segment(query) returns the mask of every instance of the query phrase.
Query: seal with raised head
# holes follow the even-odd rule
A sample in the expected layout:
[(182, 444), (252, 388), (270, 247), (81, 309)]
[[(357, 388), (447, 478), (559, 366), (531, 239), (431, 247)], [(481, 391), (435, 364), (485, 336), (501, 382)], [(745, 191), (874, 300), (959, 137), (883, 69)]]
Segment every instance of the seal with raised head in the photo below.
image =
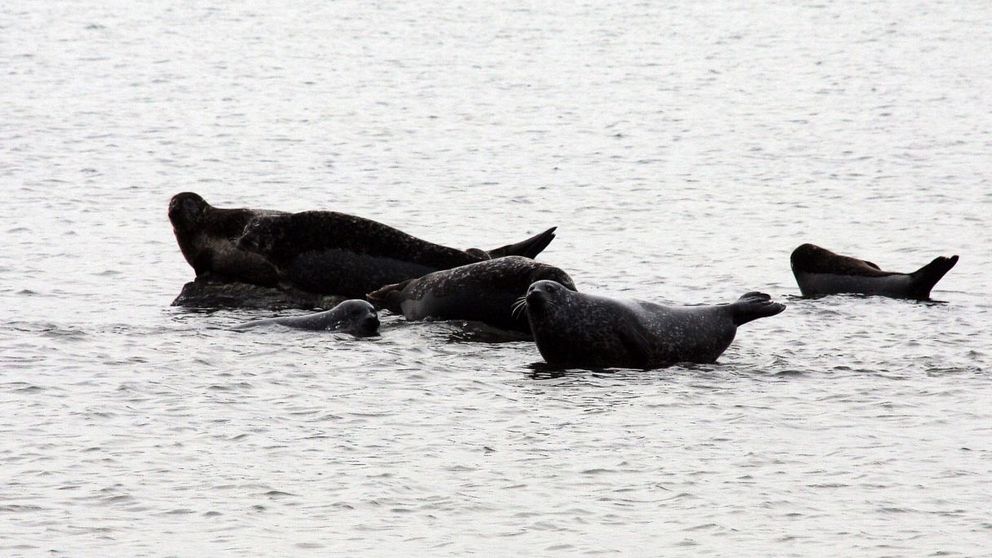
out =
[(556, 267), (519, 256), (509, 256), (434, 272), (421, 277), (386, 286), (366, 295), (374, 303), (395, 313), (402, 314), (409, 320), (437, 319), (446, 320), (469, 320), (483, 322), (494, 327), (530, 333), (530, 328), (523, 312), (513, 312), (514, 303), (522, 297), (532, 283), (543, 280), (552, 280), (566, 288), (575, 290), (574, 283), (567, 273)]
[(786, 308), (783, 304), (772, 302), (767, 293), (749, 292), (733, 303), (716, 305), (670, 306), (630, 299), (617, 299), (575, 292), (553, 281), (539, 281), (529, 286), (524, 302), (534, 339), (543, 358), (548, 364), (558, 367), (624, 367), (648, 369), (684, 362), (710, 363), (715, 361), (733, 341), (738, 326), (756, 319), (778, 314)]
[(297, 329), (344, 332), (359, 336), (370, 336), (377, 335), (380, 323), (374, 307), (368, 301), (353, 299), (344, 301), (330, 310), (299, 316), (273, 318), (255, 321), (235, 326), (235, 330), (242, 330), (260, 326), (279, 325)]
[(958, 256), (936, 258), (930, 263), (911, 273), (903, 273), (881, 270), (879, 266), (871, 262), (838, 254), (812, 244), (802, 244), (791, 253), (791, 267), (803, 296), (808, 297), (845, 293), (871, 295), (922, 300), (929, 300), (931, 291), (936, 284), (958, 261)]
[(168, 213), (179, 246), (186, 260), (193, 268), (198, 278), (220, 283), (239, 282), (265, 286), (276, 286), (279, 278), (275, 267), (260, 255), (238, 247), (237, 243), (249, 221), (261, 216), (281, 214), (277, 211), (241, 208), (227, 209), (213, 207), (196, 193), (184, 192), (171, 197)]
[(461, 250), (425, 241), (384, 224), (357, 216), (327, 211), (307, 211), (293, 214), (263, 216), (250, 221), (238, 243), (238, 247), (254, 252), (275, 265), (284, 283), (306, 291), (358, 298), (382, 286), (422, 276), (428, 273), (510, 255), (537, 256), (554, 238), (555, 226), (522, 242), (487, 251), (477, 249)]

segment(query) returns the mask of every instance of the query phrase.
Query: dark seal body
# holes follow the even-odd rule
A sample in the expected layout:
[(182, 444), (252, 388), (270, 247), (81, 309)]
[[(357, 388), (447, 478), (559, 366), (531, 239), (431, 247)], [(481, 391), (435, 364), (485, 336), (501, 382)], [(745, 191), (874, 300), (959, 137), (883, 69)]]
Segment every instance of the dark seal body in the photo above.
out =
[(519, 256), (509, 256), (430, 273), (422, 277), (387, 286), (368, 294), (369, 300), (395, 313), (402, 313), (408, 320), (439, 319), (480, 321), (495, 327), (529, 333), (530, 329), (526, 316), (522, 311), (513, 312), (514, 303), (522, 297), (532, 283), (542, 280), (553, 280), (570, 289), (576, 289), (572, 280), (562, 269)]
[(933, 287), (958, 262), (958, 256), (936, 258), (930, 263), (911, 273), (884, 271), (872, 262), (838, 254), (811, 244), (803, 244), (794, 250), (790, 258), (793, 272), (803, 296), (809, 297), (845, 293), (871, 295), (922, 300), (928, 300)]
[(377, 335), (380, 323), (374, 307), (365, 300), (345, 300), (330, 310), (301, 316), (275, 318), (255, 321), (237, 326), (233, 329), (242, 330), (261, 326), (278, 325), (299, 329), (326, 331), (334, 331), (350, 333), (357, 336), (368, 336)]
[(248, 224), (238, 246), (259, 255), (277, 268), (283, 281), (302, 290), (357, 298), (384, 285), (422, 276), (431, 272), (488, 260), (492, 257), (519, 254), (531, 257), (543, 250), (554, 238), (554, 227), (527, 240), (486, 252), (478, 249), (461, 250), (425, 241), (384, 224), (357, 216), (327, 211), (308, 211), (299, 213), (267, 216), (254, 219)]
[(175, 195), (170, 201), (168, 213), (179, 246), (186, 260), (193, 268), (198, 278), (208, 279), (212, 282), (238, 282), (264, 286), (276, 286), (279, 278), (275, 267), (262, 256), (238, 247), (237, 243), (249, 222), (258, 217), (279, 214), (275, 211), (240, 208), (234, 209), (220, 209), (212, 206), (195, 193), (186, 192)]
[(617, 299), (574, 292), (552, 281), (539, 281), (528, 288), (526, 299), (526, 309), (535, 341), (542, 356), (549, 365), (560, 367), (605, 367), (656, 368), (679, 362), (711, 363), (715, 361), (733, 341), (738, 326), (753, 320), (781, 313), (786, 306), (771, 301), (768, 295), (755, 292), (748, 293), (732, 304), (689, 306), (669, 306), (629, 299)]

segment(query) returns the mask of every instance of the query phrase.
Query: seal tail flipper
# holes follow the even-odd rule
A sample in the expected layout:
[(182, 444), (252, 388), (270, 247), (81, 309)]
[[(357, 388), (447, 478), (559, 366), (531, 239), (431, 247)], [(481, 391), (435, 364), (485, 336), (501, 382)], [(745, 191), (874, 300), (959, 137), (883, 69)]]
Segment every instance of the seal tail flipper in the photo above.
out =
[(733, 321), (736, 326), (744, 324), (757, 319), (775, 315), (785, 310), (786, 306), (780, 303), (772, 302), (771, 297), (767, 294), (759, 292), (748, 292), (742, 296), (735, 302), (730, 305)]
[(513, 255), (523, 256), (533, 259), (547, 247), (555, 237), (555, 232), (557, 227), (552, 227), (524, 241), (504, 246), (488, 251), (489, 257), (496, 258)]
[(409, 279), (402, 282), (394, 284), (386, 285), (375, 291), (369, 293), (365, 296), (374, 306), (378, 310), (385, 309), (398, 314), (402, 313), (400, 306), (403, 290), (414, 279)]
[(959, 257), (955, 255), (949, 258), (947, 257), (937, 257), (930, 263), (910, 274), (913, 282), (910, 296), (919, 300), (929, 299), (931, 290), (957, 262)]

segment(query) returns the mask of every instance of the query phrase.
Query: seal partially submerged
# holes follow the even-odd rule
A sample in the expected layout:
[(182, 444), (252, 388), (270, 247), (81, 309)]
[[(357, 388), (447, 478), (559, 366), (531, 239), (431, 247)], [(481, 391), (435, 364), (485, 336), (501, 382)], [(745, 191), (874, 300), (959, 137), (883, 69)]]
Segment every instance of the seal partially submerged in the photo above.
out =
[(474, 249), (464, 251), (428, 242), (381, 223), (361, 217), (328, 211), (307, 211), (291, 214), (260, 216), (250, 221), (238, 243), (238, 248), (253, 252), (275, 266), (282, 281), (297, 288), (309, 291), (357, 298), (382, 286), (418, 277), (437, 270), (447, 269), (509, 255), (536, 256), (554, 239), (554, 227), (521, 242), (486, 251)]
[(569, 289), (576, 290), (572, 279), (562, 269), (519, 256), (508, 256), (430, 273), (424, 276), (383, 287), (366, 295), (370, 301), (395, 313), (402, 314), (409, 320), (436, 319), (451, 319), (479, 321), (495, 327), (530, 333), (530, 328), (523, 312), (513, 312), (513, 303), (522, 297), (532, 283), (542, 280), (553, 280)]
[(528, 288), (524, 304), (535, 341), (542, 356), (548, 364), (559, 367), (609, 367), (656, 368), (679, 362), (711, 363), (715, 361), (733, 341), (738, 326), (756, 319), (778, 314), (786, 308), (783, 304), (772, 302), (767, 294), (750, 291), (732, 304), (689, 306), (669, 306), (629, 299), (617, 299), (575, 292), (554, 281), (538, 281)]
[(882, 270), (872, 262), (837, 254), (813, 244), (803, 244), (795, 249), (791, 255), (792, 269), (803, 296), (810, 297), (833, 294), (850, 293), (922, 300), (928, 300), (934, 286), (958, 262), (958, 256), (936, 258), (930, 263), (911, 273), (902, 273)]
[(378, 334), (379, 322), (377, 314), (373, 306), (364, 300), (356, 300), (352, 299), (343, 302), (329, 310), (301, 316), (284, 317), (259, 320), (235, 326), (235, 330), (243, 330), (260, 326), (279, 325), (299, 329), (344, 332), (359, 336), (372, 336)]
[(224, 209), (213, 207), (197, 194), (190, 192), (183, 192), (172, 197), (169, 204), (168, 214), (176, 239), (186, 260), (193, 268), (198, 278), (208, 279), (212, 282), (238, 282), (264, 286), (275, 286), (278, 282), (278, 272), (264, 257), (250, 251), (239, 248), (237, 242), (249, 222), (260, 216), (279, 215), (278, 211), (241, 208), (233, 209)]

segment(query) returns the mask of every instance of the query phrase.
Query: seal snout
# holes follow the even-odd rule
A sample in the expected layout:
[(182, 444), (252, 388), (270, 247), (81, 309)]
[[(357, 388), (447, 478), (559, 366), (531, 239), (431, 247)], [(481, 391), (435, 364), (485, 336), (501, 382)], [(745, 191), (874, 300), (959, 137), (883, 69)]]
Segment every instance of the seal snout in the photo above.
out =
[(374, 313), (370, 313), (362, 322), (362, 330), (369, 332), (377, 332), (380, 326), (380, 321)]
[(356, 335), (365, 336), (373, 336), (378, 335), (380, 324), (377, 313), (372, 305), (366, 301), (360, 301), (356, 300), (342, 304), (349, 304), (348, 315), (352, 324), (351, 329)]

